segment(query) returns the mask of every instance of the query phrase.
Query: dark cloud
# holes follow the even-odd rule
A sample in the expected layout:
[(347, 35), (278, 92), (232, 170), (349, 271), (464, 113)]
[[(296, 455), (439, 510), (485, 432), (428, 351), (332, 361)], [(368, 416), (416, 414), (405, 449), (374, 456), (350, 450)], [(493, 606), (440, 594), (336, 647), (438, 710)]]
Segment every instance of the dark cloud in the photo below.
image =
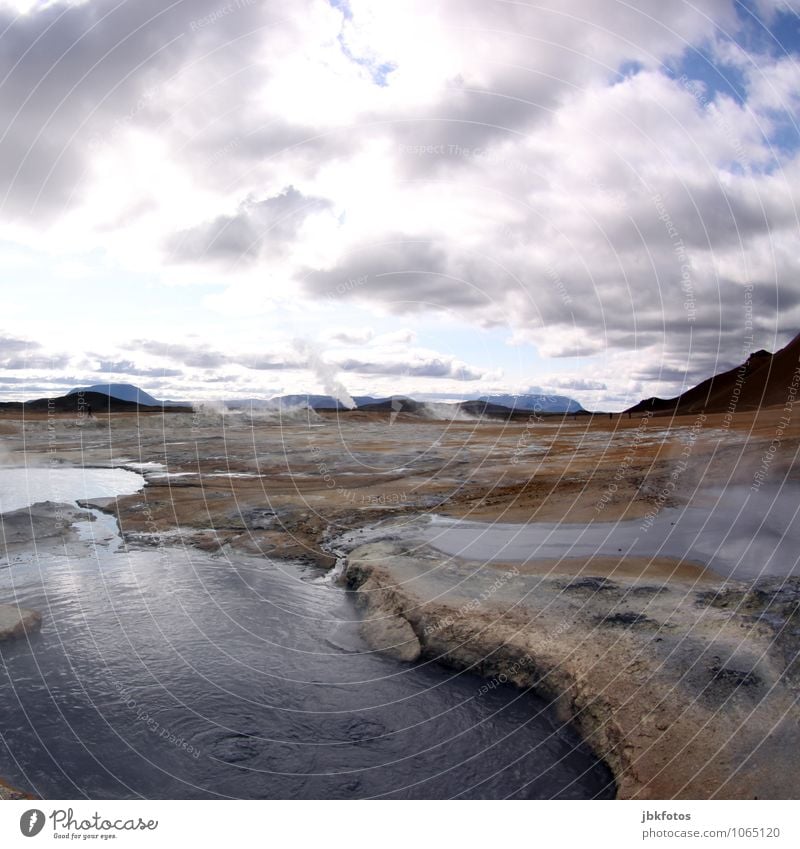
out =
[(349, 332), (343, 331), (335, 333), (330, 336), (330, 340), (348, 345), (359, 345), (366, 344), (374, 338), (374, 332), (368, 329), (360, 332)]
[(253, 186), (254, 175), (266, 170), (278, 178), (283, 170), (288, 168), (306, 179), (313, 177), (320, 169), (336, 160), (352, 157), (371, 135), (355, 134), (350, 126), (321, 130), (303, 124), (295, 125), (279, 116), (266, 122), (258, 121), (247, 109), (225, 114), (225, 120), (199, 124), (196, 133), (187, 133), (181, 147), (193, 172), (208, 187), (227, 193), (232, 186)]
[(51, 356), (15, 357), (10, 357), (6, 359), (0, 359), (0, 368), (8, 369), (10, 371), (19, 371), (23, 369), (35, 368), (44, 369), (56, 369), (63, 368), (69, 364), (69, 357), (59, 354), (55, 354)]
[[(278, 370), (298, 366), (298, 361), (264, 354), (251, 354), (231, 355), (202, 344), (194, 346), (181, 343), (168, 343), (155, 340), (138, 339), (133, 341), (126, 346), (127, 350), (139, 351), (179, 363), (187, 367), (202, 369), (216, 369), (224, 366), (237, 365), (257, 371), (270, 370)], [(151, 374), (167, 376), (169, 372), (163, 369), (151, 369)]]
[(169, 238), (166, 246), (167, 254), (172, 260), (182, 262), (194, 262), (208, 260), (251, 263), (265, 250), (273, 256), (287, 247), (297, 230), (308, 215), (330, 207), (329, 202), (319, 198), (307, 198), (291, 186), (281, 194), (259, 202), (249, 201), (243, 204), (234, 216), (221, 216), (212, 221), (198, 227), (178, 233)]
[(182, 370), (163, 368), (142, 368), (138, 367), (130, 360), (119, 361), (101, 360), (97, 364), (97, 371), (102, 373), (123, 374), (134, 376), (159, 377), (177, 377), (183, 374)]
[(797, 226), (797, 207), (788, 185), (769, 178), (735, 177), (726, 185), (721, 184), (712, 168), (701, 183), (691, 184), (681, 181), (678, 173), (669, 174), (664, 181), (665, 189), (650, 195), (633, 196), (626, 215), (614, 215), (597, 223), (606, 237), (616, 246), (623, 248), (636, 245), (657, 254), (663, 250), (671, 250), (680, 242), (690, 255), (693, 251), (721, 250), (749, 245), (753, 237), (777, 234)]
[(238, 64), (247, 64), (254, 38), (269, 19), (264, 3), (244, 4), (207, 26), (198, 23), (221, 7), (219, 0), (196, 0), (167, 4), (154, 0), (119, 3), (115, 0), (94, 0), (78, 5), (59, 2), (22, 16), (9, 9), (0, 10), (0, 108), (5, 118), (0, 144), (0, 180), (5, 188), (2, 210), (6, 215), (44, 216), (63, 211), (81, 197), (84, 171), (96, 147), (111, 143), (126, 126), (156, 124), (170, 108), (165, 101), (165, 84), (193, 57), (206, 55), (207, 59), (195, 64), (194, 73), (199, 76), (207, 66), (218, 69), (234, 57), (215, 54), (212, 48), (228, 44)]
[(330, 299), (358, 299), (379, 301), (396, 313), (405, 313), (436, 309), (451, 309), (485, 307), (492, 301), (491, 293), (484, 291), (475, 282), (461, 278), (457, 262), (451, 265), (444, 247), (430, 240), (405, 238), (396, 234), (377, 244), (370, 244), (352, 252), (337, 267), (327, 270), (307, 270), (302, 275), (302, 284), (308, 295)]
[(132, 342), (128, 347), (132, 350), (136, 350), (181, 363), (186, 366), (196, 368), (216, 368), (229, 363), (229, 357), (223, 353), (201, 345), (195, 347), (177, 343), (173, 344), (152, 340), (139, 339)]
[(469, 381), (481, 380), (485, 373), (452, 361), (439, 358), (433, 358), (424, 361), (402, 362), (386, 362), (364, 361), (350, 358), (337, 363), (338, 368), (344, 371), (375, 375), (391, 375), (417, 377), (448, 378)]
[(231, 360), (249, 369), (259, 371), (265, 371), (280, 370), (288, 368), (296, 368), (301, 366), (300, 360), (290, 360), (262, 355), (252, 354), (254, 355), (244, 355)]
[(582, 378), (559, 378), (551, 381), (551, 385), (556, 388), (584, 391), (599, 391), (606, 390), (608, 387), (606, 383), (602, 381)]
[(0, 385), (27, 385), (34, 389), (38, 386), (45, 385), (67, 385), (71, 386), (78, 385), (79, 379), (71, 376), (63, 377), (52, 377), (39, 374), (31, 377), (19, 378), (6, 375), (3, 376)]
[(13, 336), (9, 336), (0, 334), (0, 358), (5, 358), (11, 355), (23, 352), (33, 351), (41, 349), (41, 344), (32, 340), (28, 340)]
[[(31, 346), (26, 344), (25, 348), (17, 347), (19, 340), (11, 340), (11, 346), (8, 350), (3, 344), (4, 340), (0, 340), (0, 368), (12, 371), (31, 369), (62, 369), (70, 362), (69, 356), (60, 353), (48, 354), (40, 353), (41, 346), (35, 344)], [(34, 353), (17, 353), (24, 350), (32, 346)]]

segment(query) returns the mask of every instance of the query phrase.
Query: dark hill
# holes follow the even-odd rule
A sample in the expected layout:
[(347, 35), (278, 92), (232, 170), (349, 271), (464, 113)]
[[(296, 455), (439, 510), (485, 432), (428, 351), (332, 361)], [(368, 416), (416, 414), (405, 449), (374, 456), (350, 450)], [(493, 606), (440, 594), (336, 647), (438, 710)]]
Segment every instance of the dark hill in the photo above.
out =
[(521, 409), (515, 410), (503, 405), (482, 400), (463, 401), (457, 405), (461, 411), (468, 415), (497, 417), (508, 418), (519, 418), (521, 413), (528, 418), (530, 411)]
[(651, 411), (655, 413), (688, 414), (704, 411), (709, 413), (724, 412), (733, 409), (740, 411), (754, 410), (763, 407), (785, 404), (789, 395), (793, 380), (797, 389), (797, 371), (800, 366), (800, 334), (786, 346), (774, 354), (761, 350), (750, 355), (746, 361), (739, 366), (711, 377), (673, 399), (648, 398), (625, 411), (632, 413)]
[(191, 409), (183, 406), (171, 407), (140, 404), (115, 398), (104, 393), (88, 391), (52, 398), (45, 398), (24, 402), (7, 402), (0, 404), (0, 409), (23, 410), (27, 412), (86, 413), (90, 407), (92, 413), (141, 412), (191, 412)]
[(135, 385), (126, 383), (107, 383), (75, 388), (70, 391), (68, 395), (92, 393), (98, 393), (110, 396), (116, 400), (132, 402), (147, 406), (162, 406), (162, 402)]
[(395, 397), (371, 401), (370, 403), (359, 404), (357, 408), (360, 411), (370, 412), (419, 413), (424, 412), (425, 404), (409, 398), (398, 396)]

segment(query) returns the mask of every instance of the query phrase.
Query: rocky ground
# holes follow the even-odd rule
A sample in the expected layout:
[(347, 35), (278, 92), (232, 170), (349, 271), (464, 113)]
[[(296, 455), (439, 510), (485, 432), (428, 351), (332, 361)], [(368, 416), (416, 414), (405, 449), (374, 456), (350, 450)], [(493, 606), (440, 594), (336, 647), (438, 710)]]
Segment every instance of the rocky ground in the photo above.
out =
[[(478, 563), (447, 557), (408, 537), (406, 525), (429, 513), (503, 522), (591, 522), (644, 517), (660, 508), (698, 501), (711, 486), (748, 485), (766, 464), (770, 480), (796, 479), (800, 428), (778, 409), (757, 414), (690, 416), (674, 420), (643, 417), (434, 422), (413, 417), (366, 413), (295, 416), (282, 420), (210, 412), (97, 416), (31, 414), (23, 423), (9, 413), (0, 423), (5, 463), (128, 467), (143, 472), (148, 486), (135, 495), (81, 504), (115, 514), (127, 546), (158, 545), (163, 539), (207, 549), (305, 558), (326, 569), (337, 563), (365, 606), (364, 632), (375, 645), (405, 661), (424, 656), (484, 673), (488, 685), (504, 679), (548, 695), (616, 773), (620, 797), (781, 798), (797, 796), (798, 708), (797, 652), (800, 647), (800, 588), (795, 580), (770, 579), (751, 586), (725, 580), (698, 565), (661, 558), (594, 558), (518, 564)], [(47, 507), (34, 511), (34, 523), (4, 516), (6, 558), (35, 538), (63, 544), (70, 522), (53, 525)]]
[(34, 797), (7, 784), (0, 778), (0, 800), (19, 800), (32, 799)]
[(354, 549), (347, 558), (346, 578), (362, 600), (369, 634), (375, 645), (407, 662), (423, 657), (481, 673), (494, 682), (510, 681), (553, 698), (562, 720), (572, 722), (616, 774), (619, 798), (796, 798), (800, 750), (800, 712), (797, 705), (800, 637), (800, 579), (770, 580), (753, 587), (739, 584), (720, 591), (714, 581), (691, 582), (622, 577), (575, 576), (567, 574), (534, 575), (441, 557), (410, 542), (373, 542)]

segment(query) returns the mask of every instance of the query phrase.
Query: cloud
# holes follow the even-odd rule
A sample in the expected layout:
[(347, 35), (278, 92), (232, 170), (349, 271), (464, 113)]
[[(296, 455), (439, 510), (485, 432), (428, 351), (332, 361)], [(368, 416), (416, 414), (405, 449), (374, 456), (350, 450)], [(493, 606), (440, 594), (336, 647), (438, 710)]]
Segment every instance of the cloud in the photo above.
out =
[(12, 354), (17, 354), (28, 351), (41, 349), (41, 344), (35, 341), (7, 335), (0, 334), (0, 356), (6, 357)]
[(216, 368), (230, 363), (230, 356), (203, 345), (192, 346), (180, 343), (167, 343), (154, 340), (138, 339), (130, 343), (129, 348), (133, 350), (140, 351), (194, 368)]
[(12, 371), (18, 371), (31, 369), (50, 370), (57, 370), (63, 368), (70, 362), (70, 358), (67, 354), (59, 352), (47, 352), (41, 344), (35, 341), (21, 338), (16, 336), (0, 335), (0, 369)]
[(0, 362), (0, 367), (9, 370), (44, 369), (56, 370), (65, 367), (70, 362), (70, 358), (65, 355), (36, 355), (32, 356), (3, 358)]
[(553, 387), (578, 391), (602, 391), (608, 389), (608, 384), (603, 381), (581, 378), (555, 378), (549, 381), (549, 385)]
[[(797, 211), (800, 194), (798, 57), (769, 44), (769, 25), (797, 5), (763, 0), (746, 9), (732, 0), (608, 2), (565, 0), (556, 8), (481, 0), (323, 2), (220, 4), (218, 0), (169, 5), (95, 0), (85, 3), (54, 2), (21, 16), (1, 8), (0, 105), (7, 120), (0, 134), (0, 216), (11, 237), (61, 258), (74, 253), (117, 282), (117, 270), (149, 274), (169, 289), (174, 322), (190, 303), (201, 343), (166, 345), (163, 326), (131, 351), (129, 375), (156, 376), (151, 357), (179, 366), (169, 376), (184, 379), (186, 370), (276, 372), (300, 368), (301, 357), (281, 350), (282, 321), (297, 322), (291, 334), (310, 335), (302, 323), (326, 313), (335, 332), (319, 331), (330, 345), (370, 349), (332, 353), (350, 374), (456, 379), (457, 359), (404, 356), (351, 322), (354, 313), (376, 328), (387, 316), (425, 317), (441, 327), (497, 328), (546, 357), (590, 357), (610, 363), (617, 354), (635, 352), (633, 382), (700, 375), (741, 355), (750, 308), (757, 346), (778, 347), (800, 323)], [(11, 369), (26, 361), (61, 369), (67, 360), (0, 347)], [(249, 322), (257, 309), (274, 311), (276, 322), (267, 346)], [(619, 392), (617, 375), (592, 372), (585, 391)], [(461, 372), (476, 381), (486, 371), (473, 364)], [(232, 331), (217, 328), (221, 309)]]
[(39, 374), (34, 376), (21, 378), (5, 375), (2, 378), (0, 385), (25, 385), (30, 392), (41, 390), (43, 386), (49, 387), (52, 385), (67, 385), (71, 386), (78, 385), (78, 378), (71, 376), (50, 376)]
[(230, 262), (253, 263), (264, 251), (277, 252), (285, 250), (308, 215), (327, 209), (331, 203), (321, 198), (307, 198), (291, 186), (280, 194), (261, 201), (247, 201), (241, 205), (235, 215), (221, 216), (212, 221), (173, 235), (167, 241), (168, 258), (181, 262), (200, 262), (211, 260)]
[(451, 272), (450, 262), (444, 247), (433, 241), (392, 234), (385, 242), (367, 244), (347, 255), (334, 268), (323, 270), (305, 269), (301, 275), (303, 289), (311, 296), (346, 300), (363, 300), (377, 302), (397, 314), (434, 310), (485, 307), (491, 302), (491, 295), (476, 285), (459, 277), (459, 262), (455, 261)]
[(424, 360), (388, 361), (381, 362), (353, 359), (348, 359), (338, 362), (338, 367), (345, 371), (356, 372), (371, 375), (394, 375), (410, 377), (445, 378), (468, 381), (481, 380), (485, 375), (485, 371), (473, 369), (451, 358), (443, 358), (436, 357)]
[[(238, 365), (244, 368), (257, 371), (272, 370), (279, 370), (298, 367), (301, 361), (297, 358), (287, 359), (277, 354), (273, 355), (261, 353), (241, 353), (235, 354), (222, 352), (204, 344), (173, 343), (156, 340), (138, 339), (126, 345), (129, 350), (138, 351), (181, 364), (194, 369), (214, 369), (231, 365)], [(164, 370), (153, 370), (161, 374)]]
[[(450, 193), (415, 185), (418, 203), (432, 222), (426, 241), (418, 230), (350, 248), (337, 265), (322, 271), (303, 271), (304, 289), (316, 295), (333, 291), (340, 280), (363, 279), (368, 282), (340, 293), (340, 298), (378, 304), (395, 313), (442, 308), (477, 324), (506, 323), (548, 356), (592, 356), (613, 349), (653, 349), (665, 341), (668, 353), (685, 351), (691, 337), (699, 351), (716, 345), (721, 327), (734, 343), (744, 327), (743, 286), (752, 281), (756, 287), (759, 330), (774, 331), (778, 302), (793, 310), (800, 292), (791, 260), (798, 247), (797, 219), (796, 158), (788, 157), (781, 171), (731, 171), (731, 149), (751, 147), (754, 139), (752, 115), (741, 109), (743, 142), (731, 145), (730, 120), (720, 121), (717, 110), (704, 108), (683, 84), (659, 71), (644, 71), (613, 86), (590, 87), (569, 98), (552, 121), (519, 145), (515, 156), (528, 167), (531, 180), (517, 180), (523, 190), (478, 204), (467, 174), (447, 184)], [(492, 176), (485, 156), (464, 168)], [(452, 211), (457, 202), (459, 221), (454, 224)], [(734, 268), (742, 271), (740, 280), (730, 276)], [(500, 182), (509, 176), (498, 166)], [(474, 188), (485, 199), (485, 187)]]
[(96, 361), (96, 371), (101, 373), (118, 374), (122, 374), (139, 377), (176, 377), (182, 375), (183, 371), (177, 369), (161, 368), (154, 367), (148, 368), (137, 367), (134, 362), (127, 360), (120, 361), (106, 360), (100, 360)]
[(375, 334), (370, 328), (358, 331), (354, 331), (344, 330), (332, 333), (327, 338), (332, 342), (338, 342), (347, 345), (353, 345), (358, 346), (365, 345), (373, 339)]
[(63, 213), (82, 196), (87, 168), (99, 145), (112, 144), (131, 124), (154, 125), (164, 116), (167, 83), (189, 59), (214, 46), (238, 38), (241, 57), (247, 57), (246, 34), (254, 29), (263, 13), (247, 4), (203, 32), (191, 29), (193, 22), (219, 8), (219, 0), (193, 0), (192, 4), (165, 5), (154, 0), (139, 0), (135, 3), (117, 3), (112, 0), (94, 0), (81, 4), (54, 2), (20, 17), (8, 9), (0, 9), (0, 29), (3, 33), (0, 72), (4, 82), (0, 90), (0, 106), (7, 117), (0, 143), (0, 176), (5, 187), (3, 210), (7, 213), (48, 217)]

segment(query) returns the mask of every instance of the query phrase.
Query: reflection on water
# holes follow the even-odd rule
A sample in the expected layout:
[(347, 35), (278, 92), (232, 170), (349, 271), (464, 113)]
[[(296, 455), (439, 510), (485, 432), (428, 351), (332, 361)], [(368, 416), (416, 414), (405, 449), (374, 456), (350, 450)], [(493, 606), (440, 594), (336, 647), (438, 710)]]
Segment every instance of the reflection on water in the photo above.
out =
[(560, 727), (545, 704), (533, 696), (502, 686), (479, 694), (486, 680), (431, 665), (403, 665), (369, 651), (359, 635), (354, 608), (345, 590), (317, 580), (301, 565), (256, 558), (225, 559), (179, 548), (113, 553), (113, 545), (99, 542), (91, 558), (39, 556), (0, 572), (0, 599), (13, 599), (44, 613), (43, 631), (27, 641), (2, 644), (0, 675), (0, 775), (45, 797), (126, 797), (169, 798), (219, 796), (262, 798), (419, 797), (585, 797), (614, 795), (608, 770), (593, 759), (571, 731)]
[(428, 518), (425, 525), (411, 526), (403, 532), (406, 537), (420, 537), (441, 552), (483, 562), (499, 561), (527, 562), (539, 559), (586, 558), (593, 556), (664, 556), (703, 564), (722, 575), (742, 580), (749, 580), (770, 575), (785, 576), (800, 574), (800, 485), (787, 482), (780, 486), (766, 486), (756, 491), (748, 487), (732, 486), (717, 490), (705, 490), (696, 500), (697, 506), (662, 509), (643, 519), (585, 524), (553, 523), (512, 524), (463, 521), (436, 516)]

